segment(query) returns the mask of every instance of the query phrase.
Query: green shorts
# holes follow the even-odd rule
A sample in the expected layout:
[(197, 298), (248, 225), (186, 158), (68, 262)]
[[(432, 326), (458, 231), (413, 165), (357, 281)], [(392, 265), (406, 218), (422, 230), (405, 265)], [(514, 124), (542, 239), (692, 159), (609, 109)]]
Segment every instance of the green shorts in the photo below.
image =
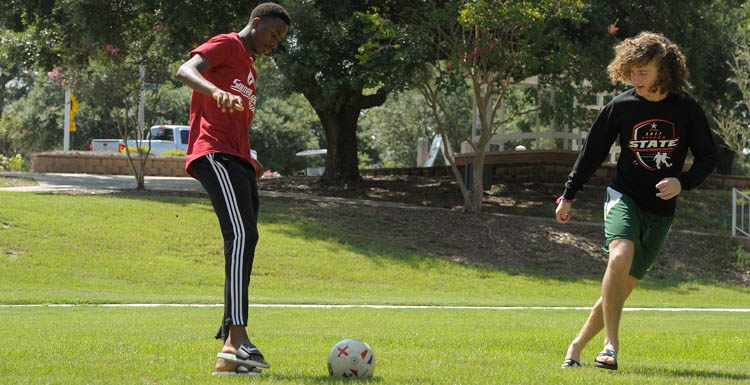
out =
[(673, 217), (658, 216), (642, 210), (630, 197), (608, 187), (604, 202), (605, 244), (602, 248), (605, 252), (609, 252), (608, 246), (614, 239), (627, 239), (633, 241), (635, 248), (633, 262), (629, 274), (638, 279), (642, 279), (653, 264), (671, 228)]

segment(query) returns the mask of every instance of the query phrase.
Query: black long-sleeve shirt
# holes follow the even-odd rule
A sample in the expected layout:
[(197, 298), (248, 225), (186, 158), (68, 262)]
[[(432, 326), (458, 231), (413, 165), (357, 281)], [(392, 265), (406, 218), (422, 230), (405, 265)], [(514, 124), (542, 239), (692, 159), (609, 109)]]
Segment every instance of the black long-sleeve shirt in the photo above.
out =
[[(704, 112), (698, 103), (690, 95), (669, 93), (662, 101), (652, 102), (638, 95), (633, 88), (613, 98), (598, 114), (565, 185), (564, 197), (571, 200), (589, 179), (609, 154), (610, 149), (619, 134), (621, 151), (616, 174), (610, 184), (612, 188), (630, 197), (643, 209), (656, 215), (673, 216), (676, 208), (676, 199), (664, 200), (656, 196), (658, 189), (654, 186), (664, 178), (675, 177), (679, 179), (683, 190), (688, 190), (700, 184), (714, 169), (717, 158), (717, 151)], [(688, 148), (695, 158), (692, 166), (687, 172), (682, 172)]]

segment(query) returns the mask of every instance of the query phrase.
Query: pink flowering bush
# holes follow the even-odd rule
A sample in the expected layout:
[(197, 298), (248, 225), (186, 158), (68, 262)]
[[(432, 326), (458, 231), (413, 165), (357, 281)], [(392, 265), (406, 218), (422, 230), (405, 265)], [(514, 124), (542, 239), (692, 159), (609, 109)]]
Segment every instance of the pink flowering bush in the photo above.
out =
[(61, 85), (62, 85), (66, 84), (66, 80), (65, 76), (63, 72), (63, 68), (58, 66), (53, 69), (53, 71), (49, 71), (47, 74), (49, 79), (54, 83)]
[(107, 44), (105, 48), (109, 52), (113, 55), (117, 55), (119, 52), (120, 50), (121, 49), (111, 44)]

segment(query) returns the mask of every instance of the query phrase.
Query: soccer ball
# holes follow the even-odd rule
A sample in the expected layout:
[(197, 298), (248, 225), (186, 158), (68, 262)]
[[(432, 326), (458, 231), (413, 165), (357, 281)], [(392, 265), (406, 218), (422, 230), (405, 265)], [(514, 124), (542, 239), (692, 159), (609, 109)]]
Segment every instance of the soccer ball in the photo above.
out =
[(358, 339), (346, 339), (337, 343), (328, 355), (328, 370), (330, 375), (334, 377), (345, 378), (355, 378), (360, 379), (367, 378), (372, 376), (375, 368), (374, 356), (372, 350), (368, 344)]

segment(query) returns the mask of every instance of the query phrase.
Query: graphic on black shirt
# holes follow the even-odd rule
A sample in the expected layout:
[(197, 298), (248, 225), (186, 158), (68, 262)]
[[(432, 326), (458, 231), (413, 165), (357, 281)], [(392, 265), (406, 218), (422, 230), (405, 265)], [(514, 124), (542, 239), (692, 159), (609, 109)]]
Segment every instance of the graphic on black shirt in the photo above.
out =
[(639, 164), (650, 171), (659, 170), (663, 167), (671, 167), (673, 163), (670, 163), (671, 153), (677, 149), (679, 138), (676, 137), (676, 131), (673, 123), (665, 120), (656, 119), (652, 119), (635, 124), (633, 128), (632, 138), (629, 141), (629, 148), (634, 154)]

